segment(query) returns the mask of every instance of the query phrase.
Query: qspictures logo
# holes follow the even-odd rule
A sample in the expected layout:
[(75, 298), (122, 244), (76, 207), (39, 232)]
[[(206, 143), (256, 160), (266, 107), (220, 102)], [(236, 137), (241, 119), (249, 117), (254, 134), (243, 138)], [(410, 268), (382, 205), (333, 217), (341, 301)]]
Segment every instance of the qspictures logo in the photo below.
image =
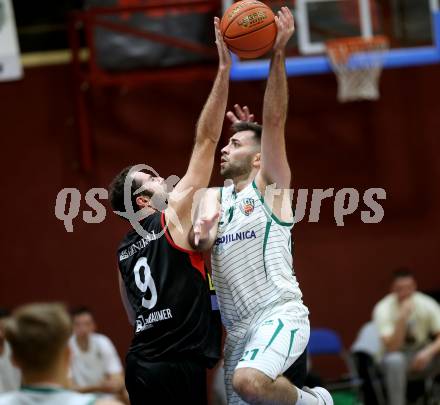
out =
[[(354, 188), (301, 189), (278, 189), (275, 184), (267, 186), (263, 197), (265, 204), (269, 207), (273, 206), (275, 197), (282, 202), (281, 207), (282, 217), (287, 218), (293, 209), (295, 224), (305, 220), (311, 223), (319, 223), (321, 207), (324, 201), (333, 205), (333, 218), (338, 227), (344, 226), (346, 217), (354, 215), (359, 217), (364, 224), (376, 224), (381, 222), (385, 213), (380, 201), (388, 198), (384, 188), (374, 187), (359, 191)], [(175, 211), (168, 204), (168, 195), (172, 192), (174, 201), (190, 198), (192, 202), (192, 213), (196, 211), (200, 198), (207, 189), (193, 190), (193, 187), (178, 192), (175, 188), (180, 179), (175, 175), (171, 175), (165, 181), (167, 193), (152, 194), (151, 201), (152, 205), (158, 212), (167, 209), (167, 218), (179, 232), (183, 230), (179, 217)], [(151, 234), (144, 229), (140, 223), (145, 214), (144, 209), (135, 212), (132, 204), (132, 186), (134, 173), (141, 171), (148, 173), (153, 177), (159, 177), (158, 173), (150, 166), (140, 164), (132, 167), (125, 180), (124, 187), (124, 203), (125, 211), (121, 212), (115, 211), (114, 213), (128, 220), (134, 229), (145, 241), (160, 238), (166, 230), (156, 234)], [(83, 197), (77, 188), (64, 188), (57, 195), (55, 205), (55, 217), (63, 222), (67, 232), (74, 232), (74, 222), (80, 215), (80, 204)], [(103, 188), (91, 188), (84, 196), (85, 204), (92, 209), (82, 211), (82, 220), (87, 223), (94, 224), (104, 222), (107, 213), (105, 206), (99, 201), (109, 199), (108, 191)], [(248, 197), (237, 202), (242, 213), (247, 217), (251, 216), (255, 208), (255, 199)], [(146, 189), (143, 185), (133, 192), (135, 196)], [(232, 184), (231, 180), (226, 180), (223, 187), (228, 187)]]

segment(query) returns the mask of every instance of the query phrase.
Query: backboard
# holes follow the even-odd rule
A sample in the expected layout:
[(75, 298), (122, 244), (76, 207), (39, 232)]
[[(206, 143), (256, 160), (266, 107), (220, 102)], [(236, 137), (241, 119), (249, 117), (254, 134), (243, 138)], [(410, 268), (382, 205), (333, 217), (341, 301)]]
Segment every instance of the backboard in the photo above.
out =
[[(294, 14), (296, 23), (296, 34), (289, 45), (286, 66), (288, 75), (304, 75), (328, 73), (332, 71), (325, 50), (325, 41), (338, 38), (361, 36), (367, 38), (376, 35), (386, 35), (390, 43), (390, 49), (384, 57), (384, 68), (392, 68), (440, 63), (440, 23), (439, 0), (301, 0), (277, 2), (265, 0), (266, 4), (270, 5), (274, 11), (285, 5), (291, 8)], [(242, 61), (235, 57), (230, 77), (235, 80), (248, 80), (266, 78), (269, 67), (269, 60), (264, 58), (248, 61)], [(366, 56), (360, 53), (353, 56), (350, 62), (361, 69)], [(233, 1), (225, 0), (224, 7), (228, 7)]]

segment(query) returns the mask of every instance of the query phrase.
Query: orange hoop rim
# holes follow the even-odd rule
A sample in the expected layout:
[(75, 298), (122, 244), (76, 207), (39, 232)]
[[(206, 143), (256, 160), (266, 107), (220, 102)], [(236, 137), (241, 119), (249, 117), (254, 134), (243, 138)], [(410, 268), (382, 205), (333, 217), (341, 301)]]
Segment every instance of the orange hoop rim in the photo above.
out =
[(346, 63), (348, 59), (353, 53), (365, 51), (384, 50), (389, 47), (389, 41), (387, 37), (383, 35), (377, 35), (369, 38), (359, 37), (347, 37), (329, 40), (325, 42), (327, 52), (334, 62), (339, 63)]

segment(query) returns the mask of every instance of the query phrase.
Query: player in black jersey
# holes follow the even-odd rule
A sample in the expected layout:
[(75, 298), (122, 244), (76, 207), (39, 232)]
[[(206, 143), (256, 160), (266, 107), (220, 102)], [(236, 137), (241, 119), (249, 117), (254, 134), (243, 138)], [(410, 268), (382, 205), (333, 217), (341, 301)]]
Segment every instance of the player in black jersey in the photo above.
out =
[[(214, 366), (221, 354), (221, 325), (218, 311), (213, 311), (203, 259), (188, 243), (188, 234), (192, 226), (191, 213), (193, 196), (199, 189), (207, 187), (212, 171), (215, 151), (221, 132), (223, 118), (226, 108), (231, 60), (219, 30), (219, 22), (217, 17), (214, 22), (219, 61), (218, 72), (210, 94), (198, 120), (194, 147), (186, 174), (169, 194), (164, 179), (133, 167), (125, 169), (115, 178), (110, 186), (110, 198), (113, 209), (120, 212), (134, 211), (140, 218), (138, 225), (127, 234), (119, 246), (117, 254), (121, 296), (129, 318), (134, 326), (134, 335), (126, 360), (126, 385), (132, 405), (189, 403), (193, 405), (206, 404), (206, 367)], [(167, 201), (166, 210), (160, 205)], [(129, 195), (124, 195), (124, 187)]]

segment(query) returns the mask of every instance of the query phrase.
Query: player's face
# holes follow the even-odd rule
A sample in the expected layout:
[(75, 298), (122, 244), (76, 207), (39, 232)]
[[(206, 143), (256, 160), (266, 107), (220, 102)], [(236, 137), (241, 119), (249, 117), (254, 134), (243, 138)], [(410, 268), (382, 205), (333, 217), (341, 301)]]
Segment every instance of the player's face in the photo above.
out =
[(80, 314), (75, 316), (73, 320), (73, 329), (74, 335), (80, 338), (88, 337), (92, 333), (95, 331), (95, 325), (94, 320), (91, 314), (86, 313)]
[(415, 281), (413, 277), (399, 277), (393, 282), (392, 287), (392, 292), (396, 294), (398, 301), (402, 301), (406, 299), (411, 297), (411, 296), (416, 290), (416, 285)]
[(136, 172), (133, 177), (141, 184), (143, 189), (160, 199), (167, 199), (168, 194), (167, 189), (167, 185), (164, 179), (158, 176), (153, 176), (147, 173), (141, 172)]
[(221, 151), (221, 162), (220, 169), (222, 176), (233, 179), (239, 176), (246, 175), (250, 173), (254, 167), (253, 164), (256, 154), (260, 152), (260, 145), (255, 139), (255, 134), (251, 131), (241, 131), (236, 133), (230, 138), (228, 143)]

